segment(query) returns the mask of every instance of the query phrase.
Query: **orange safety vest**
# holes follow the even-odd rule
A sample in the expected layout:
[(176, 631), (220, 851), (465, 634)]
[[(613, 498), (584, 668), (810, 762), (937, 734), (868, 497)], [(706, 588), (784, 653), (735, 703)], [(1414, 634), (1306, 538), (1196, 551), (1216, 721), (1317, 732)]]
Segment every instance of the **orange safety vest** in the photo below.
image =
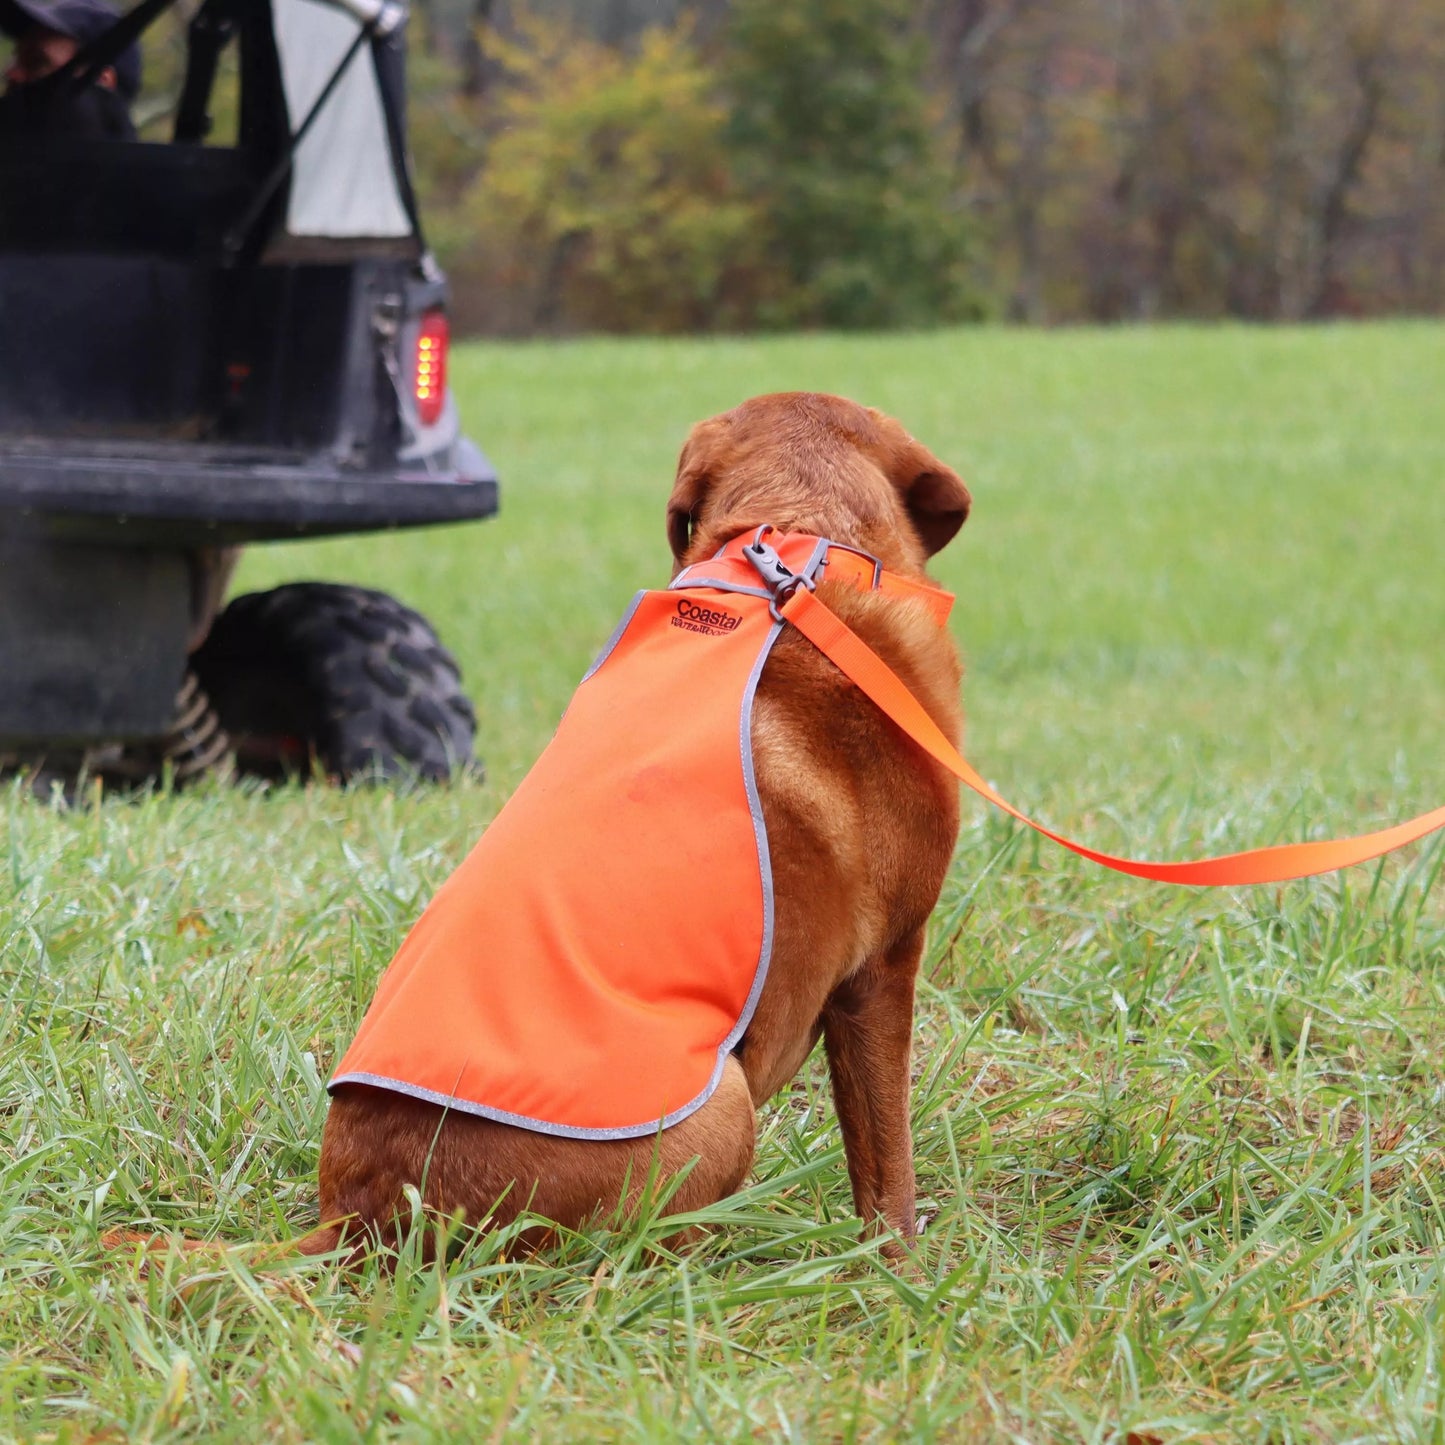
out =
[[(764, 528), (680, 573), (667, 590), (640, 592), (572, 699), (554, 738), (475, 847), (433, 898), (391, 963), (330, 1085), (372, 1084), (529, 1129), (579, 1138), (632, 1138), (674, 1124), (707, 1101), (757, 1005), (771, 955), (774, 909), (766, 827), (753, 773), (750, 720), (758, 678), (782, 626), (772, 594), (781, 577), (848, 582), (922, 600), (942, 626), (953, 598), (929, 584), (884, 572), (874, 559), (814, 536), (775, 534), (759, 549)], [(782, 563), (777, 576), (744, 553), (751, 539), (755, 557)]]

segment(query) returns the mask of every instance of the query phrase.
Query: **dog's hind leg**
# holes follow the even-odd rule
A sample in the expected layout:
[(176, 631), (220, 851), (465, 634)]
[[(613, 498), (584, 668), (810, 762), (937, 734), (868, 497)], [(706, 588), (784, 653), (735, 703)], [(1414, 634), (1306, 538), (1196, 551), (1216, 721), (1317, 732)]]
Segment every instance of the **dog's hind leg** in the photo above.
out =
[[(324, 1135), (320, 1168), (322, 1219), (349, 1219), (347, 1238), (369, 1232), (391, 1247), (409, 1213), (406, 1186), (416, 1187), (428, 1212), (443, 1219), (460, 1213), (470, 1226), (504, 1226), (525, 1211), (573, 1229), (617, 1212), (635, 1210), (647, 1188), (664, 1191), (685, 1167), (688, 1171), (665, 1204), (663, 1214), (685, 1213), (716, 1201), (737, 1189), (751, 1165), (755, 1138), (755, 1111), (740, 1064), (729, 1056), (714, 1094), (690, 1116), (657, 1134), (617, 1140), (572, 1139), (524, 1129), (365, 1085), (344, 1085), (335, 1092)], [(323, 1245), (319, 1229), (313, 1237), (319, 1249), (335, 1247), (342, 1235)], [(522, 1245), (544, 1243), (541, 1230)]]
[[(647, 1164), (662, 1181), (674, 1177), (690, 1161), (696, 1161), (663, 1207), (663, 1215), (683, 1214), (706, 1207), (736, 1192), (753, 1164), (756, 1124), (754, 1107), (742, 1067), (731, 1055), (725, 1061), (722, 1077), (712, 1097), (695, 1113), (662, 1133), (659, 1139), (631, 1141), (636, 1145), (647, 1144)], [(691, 1241), (697, 1232), (689, 1229), (669, 1238), (668, 1243), (674, 1247)], [(635, 1205), (639, 1192), (635, 1184), (630, 1192), (629, 1207)]]
[(635, 1212), (647, 1193), (668, 1195), (662, 1209), (663, 1215), (687, 1213), (722, 1199), (739, 1187), (751, 1166), (755, 1142), (755, 1110), (740, 1064), (729, 1056), (714, 1094), (691, 1115), (661, 1132), (620, 1140), (577, 1140), (510, 1129), (508, 1142), (525, 1157), (514, 1159), (505, 1211), (508, 1218), (521, 1209), (574, 1228), (600, 1218)]

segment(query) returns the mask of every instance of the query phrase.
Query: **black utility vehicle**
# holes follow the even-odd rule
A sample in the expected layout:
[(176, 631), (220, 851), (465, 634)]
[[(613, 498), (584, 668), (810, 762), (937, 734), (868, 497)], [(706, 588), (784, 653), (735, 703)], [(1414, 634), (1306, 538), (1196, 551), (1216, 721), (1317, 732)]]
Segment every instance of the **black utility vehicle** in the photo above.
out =
[[(403, 8), (386, 0), (203, 0), (192, 21), (168, 142), (0, 132), (0, 766), (133, 777), (200, 774), (234, 753), (243, 768), (271, 774), (320, 766), (335, 777), (410, 772), (440, 779), (471, 760), (474, 720), (454, 663), (423, 619), (384, 594), (361, 587), (305, 582), (221, 604), (240, 543), (477, 519), (497, 510), (497, 481), (485, 457), (462, 435), (447, 384), (446, 286), (423, 242), (405, 154)], [(39, 85), (57, 102), (104, 71), (176, 0), (143, 0)], [(0, 0), (10, 33), (45, 0)]]

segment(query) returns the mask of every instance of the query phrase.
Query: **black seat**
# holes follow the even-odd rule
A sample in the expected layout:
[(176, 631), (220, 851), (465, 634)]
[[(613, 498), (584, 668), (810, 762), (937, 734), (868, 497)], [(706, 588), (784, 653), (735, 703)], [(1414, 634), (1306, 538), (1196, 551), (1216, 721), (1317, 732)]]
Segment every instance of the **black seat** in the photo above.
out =
[(26, 139), (0, 139), (0, 250), (139, 252), (181, 258), (220, 257), (222, 237), (242, 215), (261, 178), (261, 169), (243, 149), (104, 140)]

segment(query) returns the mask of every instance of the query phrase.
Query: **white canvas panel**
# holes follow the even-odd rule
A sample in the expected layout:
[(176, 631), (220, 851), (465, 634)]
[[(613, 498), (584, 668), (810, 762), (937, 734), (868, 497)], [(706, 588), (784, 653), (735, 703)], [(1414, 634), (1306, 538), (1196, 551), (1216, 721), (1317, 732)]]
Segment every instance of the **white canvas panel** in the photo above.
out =
[[(387, 135), (382, 98), (368, 47), (363, 47), (317, 116), (294, 158), (286, 230), (295, 237), (408, 237), (412, 229), (396, 182)], [(299, 127), (361, 28), (351, 16), (321, 0), (271, 0), (291, 127)]]

